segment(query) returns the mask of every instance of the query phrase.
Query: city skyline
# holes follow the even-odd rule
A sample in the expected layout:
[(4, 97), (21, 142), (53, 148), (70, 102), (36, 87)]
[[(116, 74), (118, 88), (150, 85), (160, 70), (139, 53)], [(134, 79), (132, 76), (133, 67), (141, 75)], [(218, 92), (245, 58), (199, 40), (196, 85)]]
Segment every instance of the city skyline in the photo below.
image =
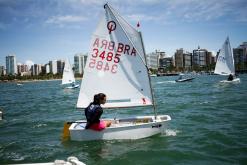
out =
[[(229, 36), (232, 48), (238, 47), (241, 43), (246, 41), (247, 31), (247, 1), (241, 0), (232, 1), (230, 0), (224, 0), (219, 2), (215, 0), (204, 1), (184, 0), (159, 0), (148, 0), (132, 1), (128, 0), (123, 2), (119, 0), (109, 0), (108, 2), (133, 26), (140, 22), (141, 29), (147, 54), (157, 50), (165, 51), (168, 56), (173, 56), (177, 49), (183, 48), (187, 51), (191, 52), (199, 46), (213, 52), (214, 56), (221, 47), (227, 36)], [(17, 62), (25, 63), (28, 59), (39, 64), (44, 64), (51, 60), (64, 59), (68, 58), (72, 61), (75, 54), (81, 52), (86, 54), (89, 50), (90, 38), (96, 27), (99, 20), (100, 15), (104, 12), (103, 5), (106, 1), (90, 0), (92, 1), (78, 0), (59, 1), (55, 0), (39, 1), (41, 0), (14, 1), (0, 0), (0, 65), (5, 65), (5, 55), (14, 54), (18, 57)]]

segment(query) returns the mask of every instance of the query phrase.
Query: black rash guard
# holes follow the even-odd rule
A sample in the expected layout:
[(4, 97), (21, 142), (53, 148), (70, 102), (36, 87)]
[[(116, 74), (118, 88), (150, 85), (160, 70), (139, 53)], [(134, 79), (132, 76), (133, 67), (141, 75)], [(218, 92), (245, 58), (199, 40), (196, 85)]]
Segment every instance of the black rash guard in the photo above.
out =
[(87, 119), (87, 123), (86, 128), (87, 129), (92, 125), (95, 123), (99, 123), (100, 122), (100, 118), (103, 112), (103, 111), (102, 107), (98, 104), (96, 104), (90, 103), (88, 107), (86, 108), (85, 109), (85, 115)]

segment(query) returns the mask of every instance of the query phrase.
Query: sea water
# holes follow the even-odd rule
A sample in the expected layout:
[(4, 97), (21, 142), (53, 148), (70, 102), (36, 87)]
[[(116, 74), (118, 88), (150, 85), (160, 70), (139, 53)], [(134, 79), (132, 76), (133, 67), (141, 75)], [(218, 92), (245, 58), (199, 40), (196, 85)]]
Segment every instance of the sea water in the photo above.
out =
[[(176, 76), (168, 77), (152, 77), (152, 84), (154, 88), (155, 98), (158, 114), (166, 114), (170, 115), (172, 119), (169, 123), (166, 130), (163, 134), (144, 139), (134, 140), (122, 140), (82, 142), (62, 141), (61, 138), (64, 122), (84, 119), (84, 112), (75, 108), (79, 92), (79, 89), (65, 89), (60, 85), (62, 81), (51, 81), (27, 82), (21, 86), (17, 86), (16, 83), (0, 83), (0, 107), (4, 114), (4, 120), (0, 121), (0, 164), (23, 163), (54, 162), (55, 158), (64, 160), (71, 155), (75, 156), (81, 161), (89, 165), (96, 165), (157, 164), (212, 164), (216, 165), (229, 164), (247, 164), (247, 74), (240, 75), (241, 82), (233, 84), (223, 84), (218, 82), (227, 78), (223, 76), (213, 75), (199, 75), (191, 82), (175, 83)], [(139, 115), (153, 115), (152, 108), (143, 108), (108, 110), (104, 111), (103, 117), (127, 117)]]

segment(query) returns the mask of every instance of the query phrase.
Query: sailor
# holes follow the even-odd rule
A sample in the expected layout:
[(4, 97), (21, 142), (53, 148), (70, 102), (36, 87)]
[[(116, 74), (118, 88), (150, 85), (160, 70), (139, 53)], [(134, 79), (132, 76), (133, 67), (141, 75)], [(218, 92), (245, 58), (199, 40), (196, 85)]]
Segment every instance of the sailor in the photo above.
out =
[(106, 102), (106, 95), (102, 93), (101, 93), (94, 95), (94, 101), (90, 103), (88, 107), (85, 110), (85, 115), (87, 120), (86, 129), (92, 129), (98, 131), (100, 131), (111, 125), (111, 123), (110, 121), (106, 121), (100, 120), (100, 118), (103, 112), (103, 108), (99, 105), (107, 103)]
[(75, 82), (72, 82), (72, 87), (75, 87)]
[(227, 80), (230, 81), (234, 80), (233, 79), (233, 76), (234, 75), (230, 74)]

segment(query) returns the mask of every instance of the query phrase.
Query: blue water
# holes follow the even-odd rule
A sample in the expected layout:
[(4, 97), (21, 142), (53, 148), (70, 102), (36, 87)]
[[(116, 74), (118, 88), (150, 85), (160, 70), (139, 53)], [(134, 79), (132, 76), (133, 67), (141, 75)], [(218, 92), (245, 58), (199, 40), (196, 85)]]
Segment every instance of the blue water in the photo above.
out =
[[(154, 87), (157, 109), (159, 114), (169, 114), (172, 118), (168, 126), (168, 130), (163, 134), (148, 138), (136, 140), (110, 141), (74, 142), (70, 141), (62, 142), (61, 137), (64, 121), (72, 121), (84, 118), (83, 111), (77, 110), (75, 107), (77, 100), (79, 89), (73, 90), (66, 90), (62, 88), (59, 81), (26, 82), (23, 86), (18, 86), (14, 83), (0, 83), (0, 107), (4, 113), (4, 120), (0, 122), (0, 164), (16, 163), (47, 162), (52, 162), (56, 159), (65, 159), (72, 155), (77, 157), (86, 164), (102, 165), (141, 164), (217, 164), (247, 164), (247, 75), (240, 75), (241, 83), (233, 84), (221, 84), (218, 82), (226, 77), (213, 75), (209, 76), (198, 76), (192, 82), (180, 83), (173, 82), (178, 77), (156, 77), (152, 78), (152, 83)], [(128, 109), (123, 109), (115, 111), (105, 110), (103, 117), (125, 117), (139, 115), (151, 115), (153, 111), (148, 108), (139, 108), (134, 110)]]

